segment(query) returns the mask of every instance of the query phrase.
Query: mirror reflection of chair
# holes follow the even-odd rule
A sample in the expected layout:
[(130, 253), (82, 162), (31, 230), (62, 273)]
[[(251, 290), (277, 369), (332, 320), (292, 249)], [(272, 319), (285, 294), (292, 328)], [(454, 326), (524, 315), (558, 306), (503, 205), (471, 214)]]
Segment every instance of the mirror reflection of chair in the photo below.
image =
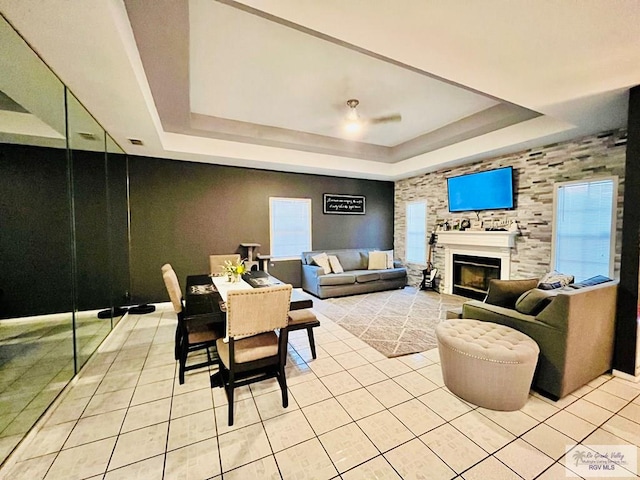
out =
[[(216, 340), (224, 336), (222, 326), (205, 320), (185, 317), (182, 295), (178, 279), (174, 271), (170, 268), (163, 272), (163, 279), (178, 319), (176, 338), (175, 354), (179, 362), (179, 383), (183, 385), (186, 371), (210, 365), (217, 363)], [(206, 349), (207, 360), (187, 366), (187, 358), (190, 352)]]
[[(227, 298), (227, 320), (228, 344), (221, 338), (217, 342), (220, 372), (228, 400), (228, 424), (233, 426), (234, 416), (234, 389), (238, 387), (275, 377), (278, 381), (282, 392), (282, 404), (285, 409), (288, 405), (288, 395), (285, 375), (288, 335), (288, 314), (292, 289), (291, 285), (286, 284), (277, 286), (246, 290), (229, 291)], [(274, 331), (279, 329), (279, 335)]]
[(210, 265), (210, 274), (213, 276), (223, 276), (223, 267), (225, 266), (225, 262), (229, 261), (235, 264), (236, 263), (240, 262), (241, 259), (240, 254), (224, 254), (220, 255), (209, 255)]

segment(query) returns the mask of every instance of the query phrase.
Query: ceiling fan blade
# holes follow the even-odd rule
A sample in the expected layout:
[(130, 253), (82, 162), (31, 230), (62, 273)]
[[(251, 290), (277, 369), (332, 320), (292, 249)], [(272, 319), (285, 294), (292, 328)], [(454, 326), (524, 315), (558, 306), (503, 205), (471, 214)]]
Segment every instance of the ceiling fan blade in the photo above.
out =
[(373, 124), (377, 124), (394, 122), (398, 122), (402, 120), (402, 118), (400, 114), (393, 114), (391, 115), (383, 116), (369, 119), (369, 123)]

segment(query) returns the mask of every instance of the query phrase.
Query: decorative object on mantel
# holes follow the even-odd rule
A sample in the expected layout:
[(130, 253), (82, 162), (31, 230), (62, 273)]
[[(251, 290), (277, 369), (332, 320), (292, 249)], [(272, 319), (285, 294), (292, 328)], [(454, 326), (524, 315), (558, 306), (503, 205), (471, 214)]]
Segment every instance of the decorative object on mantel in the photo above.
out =
[(323, 193), (324, 207), (323, 213), (328, 214), (355, 214), (364, 215), (365, 211), (366, 197), (361, 195), (355, 195), (335, 194)]
[(491, 226), (485, 227), (485, 230), (490, 231), (507, 231), (511, 224), (511, 220), (509, 219), (495, 219), (491, 222)]

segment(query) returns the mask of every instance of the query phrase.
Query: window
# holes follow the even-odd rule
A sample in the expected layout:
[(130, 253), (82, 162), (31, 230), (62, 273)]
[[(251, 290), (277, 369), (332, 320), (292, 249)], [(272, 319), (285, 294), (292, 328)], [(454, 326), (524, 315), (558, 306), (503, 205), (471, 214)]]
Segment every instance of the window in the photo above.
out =
[(426, 264), (426, 226), (427, 222), (426, 215), (426, 201), (419, 201), (407, 203), (406, 208), (406, 261), (411, 263)]
[(271, 255), (274, 259), (299, 258), (302, 252), (311, 250), (311, 199), (270, 197), (270, 233)]
[(572, 275), (579, 281), (597, 275), (613, 277), (613, 262), (615, 246), (615, 230), (617, 186), (617, 178), (611, 177), (590, 181), (582, 181), (557, 184), (554, 191), (554, 212), (552, 265), (554, 269), (560, 272)]

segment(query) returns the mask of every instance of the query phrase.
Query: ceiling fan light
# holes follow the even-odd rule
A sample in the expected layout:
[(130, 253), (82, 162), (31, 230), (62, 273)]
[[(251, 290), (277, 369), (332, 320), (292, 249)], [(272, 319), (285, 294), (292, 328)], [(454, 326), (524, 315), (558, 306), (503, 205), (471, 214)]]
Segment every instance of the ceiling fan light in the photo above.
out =
[(349, 133), (355, 133), (359, 132), (362, 128), (362, 123), (357, 118), (355, 119), (348, 119), (344, 126), (345, 130)]

